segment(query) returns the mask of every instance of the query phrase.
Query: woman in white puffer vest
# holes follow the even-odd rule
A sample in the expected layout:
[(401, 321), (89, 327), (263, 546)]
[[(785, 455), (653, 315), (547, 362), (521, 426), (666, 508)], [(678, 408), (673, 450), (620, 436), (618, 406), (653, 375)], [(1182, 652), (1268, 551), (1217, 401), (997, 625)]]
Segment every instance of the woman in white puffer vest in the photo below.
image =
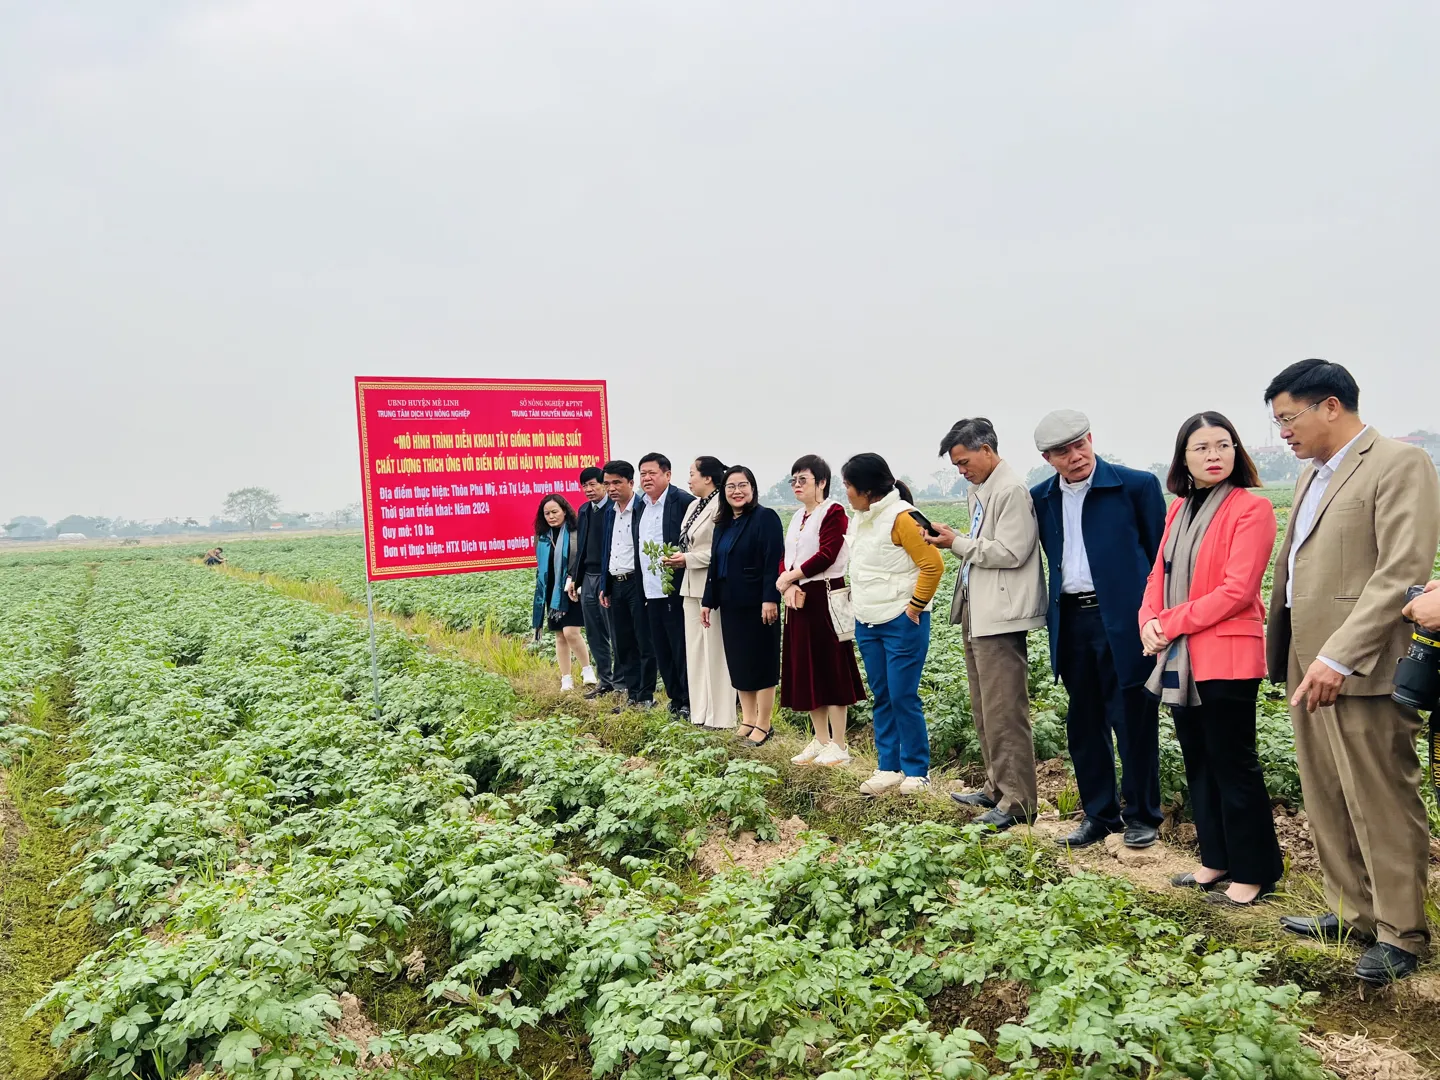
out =
[(875, 796), (897, 788), (905, 795), (928, 789), (929, 746), (927, 729), (918, 690), (930, 636), (930, 607), (943, 575), (943, 560), (937, 550), (926, 544), (906, 485), (896, 480), (884, 458), (869, 452), (850, 458), (841, 469), (847, 496), (856, 514), (850, 526), (850, 573), (852, 601), (856, 620), (855, 637), (874, 699), (874, 736), (878, 760), (878, 770), (860, 786), (863, 794)]

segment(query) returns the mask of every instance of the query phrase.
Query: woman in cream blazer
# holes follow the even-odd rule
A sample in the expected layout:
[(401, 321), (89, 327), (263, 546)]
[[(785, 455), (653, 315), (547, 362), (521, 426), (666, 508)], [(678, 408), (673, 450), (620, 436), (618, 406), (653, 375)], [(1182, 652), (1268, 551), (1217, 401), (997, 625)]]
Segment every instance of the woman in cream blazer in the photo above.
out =
[(711, 613), (711, 626), (707, 629), (702, 625), (701, 608), (710, 563), (714, 520), (720, 505), (720, 486), (727, 467), (714, 456), (701, 456), (690, 466), (689, 489), (697, 498), (688, 508), (682, 521), (680, 546), (682, 552), (668, 559), (668, 566), (685, 570), (681, 580), (686, 632), (686, 656), (692, 723), (698, 726), (733, 729), (736, 725), (737, 696), (730, 680), (719, 621), (722, 616), (718, 610)]

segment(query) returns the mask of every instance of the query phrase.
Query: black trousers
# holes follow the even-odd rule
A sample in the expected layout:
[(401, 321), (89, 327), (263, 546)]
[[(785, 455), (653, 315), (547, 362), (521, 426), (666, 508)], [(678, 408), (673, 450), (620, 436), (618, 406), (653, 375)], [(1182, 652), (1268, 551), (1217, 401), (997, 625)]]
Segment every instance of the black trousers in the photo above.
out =
[(614, 637), (613, 675), (617, 689), (624, 689), (632, 702), (652, 702), (657, 682), (656, 656), (652, 644), (641, 576), (637, 571), (624, 580), (612, 579), (612, 589), (608, 597)]
[[(1158, 702), (1140, 686), (1121, 687), (1098, 606), (1083, 608), (1062, 599), (1057, 657), (1060, 677), (1069, 695), (1067, 741), (1085, 814), (1115, 832), (1126, 825), (1143, 824), (1157, 827), (1164, 821), (1160, 802), (1158, 736)], [(1114, 760), (1117, 743), (1121, 764), (1121, 780), (1117, 790)]]
[(599, 572), (586, 572), (583, 576), (581, 591), (582, 614), (585, 634), (599, 686), (603, 693), (617, 688), (613, 666), (613, 637), (612, 622), (609, 611), (599, 603), (599, 596), (604, 580)]
[(645, 599), (645, 606), (651, 638), (660, 677), (663, 681), (668, 698), (670, 711), (675, 712), (689, 707), (688, 676), (683, 598), (677, 595), (655, 599)]
[(1191, 808), (1198, 835), (1202, 864), (1209, 869), (1227, 870), (1233, 880), (1244, 884), (1271, 885), (1281, 878), (1284, 868), (1256, 746), (1256, 695), (1259, 680), (1235, 681), (1197, 683), (1202, 704), (1191, 707), (1171, 707), (1176, 733), (1184, 758)]

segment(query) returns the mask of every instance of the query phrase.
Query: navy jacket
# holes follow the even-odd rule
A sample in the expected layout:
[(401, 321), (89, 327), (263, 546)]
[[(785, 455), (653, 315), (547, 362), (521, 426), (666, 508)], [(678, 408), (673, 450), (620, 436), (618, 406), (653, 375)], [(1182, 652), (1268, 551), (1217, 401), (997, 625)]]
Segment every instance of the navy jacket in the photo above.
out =
[[(572, 578), (577, 588), (583, 583), (584, 554), (588, 539), (589, 530), (592, 526), (601, 528), (604, 533), (604, 519), (612, 513), (614, 504), (608, 500), (603, 501), (598, 512), (587, 498), (577, 510), (578, 521), (576, 549), (571, 560)], [(603, 573), (608, 563), (608, 547), (601, 553), (601, 572)]]
[[(685, 510), (694, 499), (692, 494), (671, 484), (663, 506), (662, 541), (672, 545), (678, 544)], [(637, 488), (634, 494), (635, 508), (631, 523), (632, 540), (636, 571), (641, 573), (648, 565), (649, 559), (641, 551), (640, 520), (648, 508), (643, 495)], [(612, 501), (605, 514), (602, 538), (602, 556), (604, 571), (603, 592), (610, 592), (612, 584), (609, 568), (609, 558), (617, 509)], [(673, 595), (679, 598), (679, 576), (683, 571), (671, 571), (675, 583)]]
[[(1154, 657), (1145, 657), (1139, 636), (1138, 617), (1148, 577), (1165, 531), (1166, 503), (1155, 475), (1097, 459), (1082, 513), (1084, 542), (1103, 623), (1122, 687), (1142, 686), (1155, 667)], [(1064, 523), (1060, 482), (1057, 474), (1031, 489), (1049, 576), (1049, 606), (1047, 618), (1052, 668), (1058, 675), (1058, 652)]]
[[(776, 584), (784, 557), (785, 545), (784, 532), (779, 515), (772, 509), (758, 505), (740, 517), (718, 525), (712, 536), (712, 556), (702, 605), (716, 610), (726, 604), (734, 607), (757, 607), (764, 603), (779, 603), (781, 599)], [(717, 578), (721, 540), (732, 528), (740, 531), (727, 558), (726, 578), (723, 583)]]

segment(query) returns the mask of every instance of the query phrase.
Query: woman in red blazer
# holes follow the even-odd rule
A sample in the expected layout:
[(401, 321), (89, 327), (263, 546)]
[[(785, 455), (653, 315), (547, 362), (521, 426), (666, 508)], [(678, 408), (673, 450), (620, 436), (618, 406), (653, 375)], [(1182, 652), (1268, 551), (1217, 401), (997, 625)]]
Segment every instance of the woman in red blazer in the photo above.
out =
[(1188, 419), (1180, 429), (1168, 478), (1168, 489), (1178, 497), (1170, 507), (1161, 549), (1149, 578), (1139, 617), (1142, 642), (1157, 663), (1147, 688), (1171, 709), (1184, 760), (1201, 855), (1201, 869), (1172, 879), (1175, 886), (1205, 888), (1214, 903), (1249, 905), (1272, 893), (1284, 869), (1256, 747), (1256, 703), (1259, 684), (1266, 672), (1261, 587), (1274, 544), (1277, 523), (1271, 502), (1245, 490), (1260, 485), (1256, 469), (1231, 422), (1219, 413), (1200, 413)]

